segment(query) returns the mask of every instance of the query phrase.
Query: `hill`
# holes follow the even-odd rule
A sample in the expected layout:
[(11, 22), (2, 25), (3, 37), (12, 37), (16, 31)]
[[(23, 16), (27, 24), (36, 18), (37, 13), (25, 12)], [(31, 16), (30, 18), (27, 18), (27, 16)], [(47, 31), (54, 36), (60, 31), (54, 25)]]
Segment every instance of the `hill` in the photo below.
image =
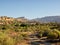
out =
[(32, 20), (34, 20), (40, 22), (48, 23), (49, 22), (56, 22), (60, 23), (60, 16), (46, 16), (48, 17), (37, 18)]
[(27, 22), (29, 20), (27, 18), (23, 17), (14, 18), (18, 21), (21, 22)]
[(11, 24), (19, 22), (20, 24), (20, 22), (23, 23), (28, 22), (28, 20), (24, 17), (25, 18), (21, 17), (16, 18), (4, 16), (0, 16), (0, 24)]

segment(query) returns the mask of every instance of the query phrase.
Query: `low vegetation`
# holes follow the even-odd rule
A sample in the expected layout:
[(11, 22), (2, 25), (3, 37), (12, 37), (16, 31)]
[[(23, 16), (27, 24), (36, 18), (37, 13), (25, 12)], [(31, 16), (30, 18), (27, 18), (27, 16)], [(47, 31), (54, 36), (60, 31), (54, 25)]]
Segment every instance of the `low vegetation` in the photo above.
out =
[[(0, 24), (0, 45), (17, 45), (17, 44), (22, 42), (22, 40), (26, 40), (29, 36), (31, 34), (35, 34), (35, 36), (39, 37), (37, 38), (47, 37), (47, 39), (52, 39), (50, 40), (59, 39), (60, 41), (60, 23), (55, 23), (57, 22), (53, 23), (39, 23), (35, 22), (33, 23), (27, 22), (23, 23), (16, 20), (10, 22), (8, 21), (2, 21), (1, 20), (2, 24)], [(30, 32), (30, 33), (29, 34), (29, 32)]]

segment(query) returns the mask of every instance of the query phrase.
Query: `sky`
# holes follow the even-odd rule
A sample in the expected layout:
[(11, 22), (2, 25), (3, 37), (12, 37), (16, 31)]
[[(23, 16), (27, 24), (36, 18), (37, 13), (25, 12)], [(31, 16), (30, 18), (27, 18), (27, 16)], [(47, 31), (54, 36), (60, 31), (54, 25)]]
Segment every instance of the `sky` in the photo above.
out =
[(15, 17), (15, 18), (18, 17), (25, 17), (31, 19), (35, 18), (39, 18), (47, 16), (60, 16), (60, 0), (0, 0), (0, 16), (4, 16)]

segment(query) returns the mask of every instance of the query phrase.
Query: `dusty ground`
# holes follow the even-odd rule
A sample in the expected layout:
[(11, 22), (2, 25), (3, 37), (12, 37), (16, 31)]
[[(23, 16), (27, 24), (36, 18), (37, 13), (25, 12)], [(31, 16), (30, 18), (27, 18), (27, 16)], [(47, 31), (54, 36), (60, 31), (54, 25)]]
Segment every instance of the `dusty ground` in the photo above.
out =
[(29, 45), (28, 42), (29, 41), (24, 40), (24, 41), (19, 42), (21, 43), (17, 43), (17, 45)]

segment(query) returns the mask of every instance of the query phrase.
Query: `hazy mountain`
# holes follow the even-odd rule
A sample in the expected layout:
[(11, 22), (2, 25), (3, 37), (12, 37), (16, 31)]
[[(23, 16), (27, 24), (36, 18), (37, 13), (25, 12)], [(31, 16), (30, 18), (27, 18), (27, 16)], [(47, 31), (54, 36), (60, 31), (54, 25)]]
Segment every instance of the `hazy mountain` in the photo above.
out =
[(33, 19), (33, 20), (46, 23), (49, 22), (59, 22), (60, 24), (60, 16), (48, 16), (46, 17), (39, 18)]

